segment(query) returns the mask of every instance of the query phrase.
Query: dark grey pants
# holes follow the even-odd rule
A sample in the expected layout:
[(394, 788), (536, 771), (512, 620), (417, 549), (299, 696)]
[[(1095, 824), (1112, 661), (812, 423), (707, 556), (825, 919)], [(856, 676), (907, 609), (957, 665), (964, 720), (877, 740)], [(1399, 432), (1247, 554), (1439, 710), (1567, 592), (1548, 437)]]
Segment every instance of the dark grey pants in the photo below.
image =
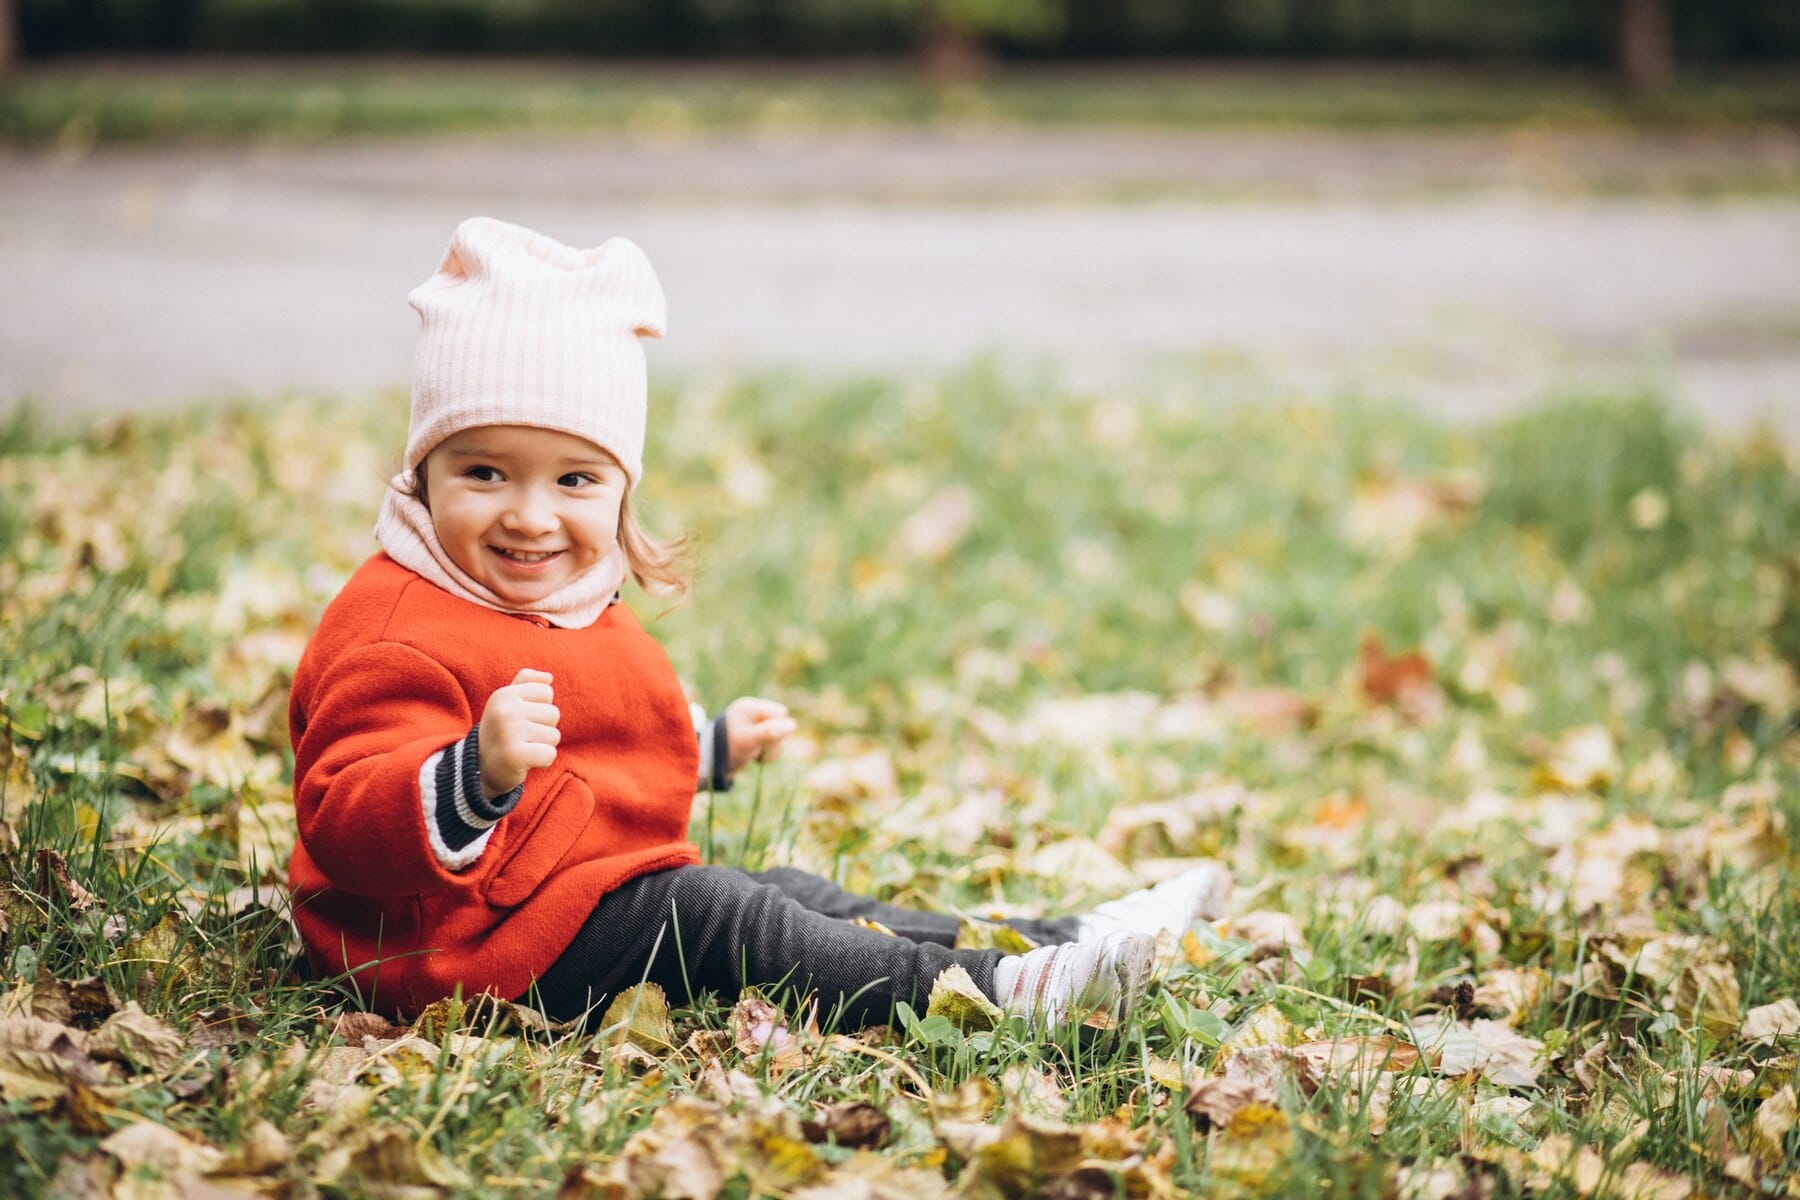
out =
[[(959, 923), (955, 916), (908, 910), (849, 893), (829, 881), (801, 870), (782, 868), (752, 874), (735, 868), (691, 865), (640, 876), (603, 897), (569, 947), (539, 981), (532, 999), (555, 1020), (570, 1020), (593, 1008), (595, 1018), (611, 995), (645, 980), (657, 983), (678, 1004), (709, 990), (729, 1001), (747, 984), (818, 995), (820, 1023), (834, 1019), (840, 1029), (890, 1021), (897, 1000), (923, 1010), (935, 977), (952, 964), (961, 964), (984, 991), (993, 995), (993, 970), (1000, 951), (952, 949)], [(1062, 919), (1008, 922), (1032, 939), (1045, 944), (1074, 940), (1076, 920)], [(900, 936), (892, 937), (850, 923), (857, 916), (879, 922)]]

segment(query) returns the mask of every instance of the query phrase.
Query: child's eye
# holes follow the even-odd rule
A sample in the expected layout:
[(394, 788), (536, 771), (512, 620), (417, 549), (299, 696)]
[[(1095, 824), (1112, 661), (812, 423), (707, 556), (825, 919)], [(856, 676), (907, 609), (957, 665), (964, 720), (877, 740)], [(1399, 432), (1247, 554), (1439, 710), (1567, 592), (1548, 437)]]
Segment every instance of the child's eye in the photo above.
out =
[(585, 473), (568, 473), (558, 479), (559, 486), (573, 488), (597, 482), (593, 475)]
[(464, 472), (465, 476), (481, 482), (496, 482), (500, 477), (498, 470), (490, 466), (477, 465), (469, 468)]

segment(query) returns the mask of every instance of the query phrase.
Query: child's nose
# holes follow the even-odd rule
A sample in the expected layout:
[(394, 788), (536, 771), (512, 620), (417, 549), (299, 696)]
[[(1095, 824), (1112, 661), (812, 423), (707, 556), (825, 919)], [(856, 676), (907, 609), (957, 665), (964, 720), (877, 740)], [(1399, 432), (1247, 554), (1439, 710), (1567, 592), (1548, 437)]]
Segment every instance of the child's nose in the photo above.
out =
[(555, 505), (539, 489), (532, 488), (522, 490), (506, 513), (505, 522), (513, 532), (526, 536), (533, 536), (555, 531), (557, 520)]

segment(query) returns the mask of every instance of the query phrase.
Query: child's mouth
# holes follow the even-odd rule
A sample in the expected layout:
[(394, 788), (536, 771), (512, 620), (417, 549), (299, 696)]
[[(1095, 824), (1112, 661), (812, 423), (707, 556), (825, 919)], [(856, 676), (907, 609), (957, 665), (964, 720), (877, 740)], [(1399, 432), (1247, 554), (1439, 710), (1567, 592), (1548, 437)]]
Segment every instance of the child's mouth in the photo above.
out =
[(488, 548), (509, 563), (527, 567), (541, 565), (559, 557), (562, 551), (524, 552), (497, 546), (489, 546)]

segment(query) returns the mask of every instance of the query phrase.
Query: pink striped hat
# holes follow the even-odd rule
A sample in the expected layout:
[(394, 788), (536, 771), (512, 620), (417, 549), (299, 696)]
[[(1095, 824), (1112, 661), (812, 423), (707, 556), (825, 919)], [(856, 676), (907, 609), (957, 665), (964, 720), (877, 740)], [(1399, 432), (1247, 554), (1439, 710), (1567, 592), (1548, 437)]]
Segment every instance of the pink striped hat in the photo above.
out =
[(461, 222), (434, 275), (410, 293), (409, 302), (422, 318), (414, 363), (406, 468), (410, 473), (441, 440), (466, 427), (503, 424), (542, 427), (571, 433), (597, 444), (618, 459), (635, 487), (641, 474), (647, 397), (645, 360), (640, 337), (664, 334), (667, 304), (659, 282), (643, 250), (624, 237), (613, 237), (596, 248), (579, 250), (522, 227), (482, 216)]

